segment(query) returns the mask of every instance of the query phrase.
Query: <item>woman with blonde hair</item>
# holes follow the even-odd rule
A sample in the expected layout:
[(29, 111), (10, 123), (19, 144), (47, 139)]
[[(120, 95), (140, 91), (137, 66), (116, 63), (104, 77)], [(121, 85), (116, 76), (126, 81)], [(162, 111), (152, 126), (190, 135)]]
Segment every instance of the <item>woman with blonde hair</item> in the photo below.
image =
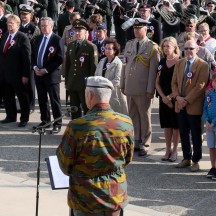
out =
[[(174, 99), (172, 95), (171, 84), (174, 68), (176, 63), (179, 59), (180, 51), (175, 38), (173, 37), (167, 37), (162, 40), (161, 46), (161, 50), (164, 57), (161, 60), (158, 67), (158, 72), (156, 80), (156, 88), (159, 95), (159, 115), (161, 128), (164, 128), (164, 132), (166, 144), (166, 150), (165, 155), (160, 159), (163, 161), (168, 161), (172, 162), (176, 161), (177, 157), (177, 148), (179, 140), (179, 134), (177, 116), (175, 112), (174, 105)], [(173, 149), (172, 146), (172, 141), (173, 143)]]

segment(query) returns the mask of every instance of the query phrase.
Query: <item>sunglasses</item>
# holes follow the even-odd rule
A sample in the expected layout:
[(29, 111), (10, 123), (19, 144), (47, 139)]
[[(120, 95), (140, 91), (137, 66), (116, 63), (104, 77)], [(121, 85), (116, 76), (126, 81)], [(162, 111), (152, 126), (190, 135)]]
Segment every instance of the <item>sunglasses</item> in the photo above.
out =
[(195, 49), (196, 48), (189, 47), (185, 47), (184, 50), (190, 50), (191, 51)]

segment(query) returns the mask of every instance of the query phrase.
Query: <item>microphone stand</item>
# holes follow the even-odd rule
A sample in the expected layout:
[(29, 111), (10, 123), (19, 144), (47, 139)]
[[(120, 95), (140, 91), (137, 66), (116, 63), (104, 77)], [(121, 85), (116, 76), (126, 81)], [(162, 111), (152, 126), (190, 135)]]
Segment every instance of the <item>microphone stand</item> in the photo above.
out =
[(68, 108), (67, 109), (67, 113), (66, 113), (50, 122), (49, 122), (44, 125), (33, 128), (32, 134), (33, 133), (38, 132), (39, 134), (39, 146), (38, 159), (37, 176), (37, 181), (36, 198), (36, 216), (38, 216), (39, 202), (39, 193), (40, 177), (40, 168), (41, 152), (41, 147), (42, 139), (42, 135), (46, 135), (46, 130), (47, 126), (49, 126), (54, 123), (58, 121), (68, 114), (69, 113), (77, 112), (78, 110), (78, 108), (76, 107), (70, 107)]

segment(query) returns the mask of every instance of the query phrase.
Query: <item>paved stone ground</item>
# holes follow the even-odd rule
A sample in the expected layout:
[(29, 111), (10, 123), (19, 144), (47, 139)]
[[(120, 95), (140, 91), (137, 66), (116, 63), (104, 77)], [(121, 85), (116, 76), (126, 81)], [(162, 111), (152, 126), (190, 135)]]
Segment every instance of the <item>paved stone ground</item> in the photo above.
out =
[[(196, 173), (192, 173), (187, 169), (177, 169), (173, 167), (175, 163), (161, 162), (160, 159), (163, 156), (165, 147), (163, 131), (160, 128), (158, 116), (158, 100), (154, 99), (152, 106), (152, 116), (153, 138), (150, 153), (147, 157), (138, 157), (136, 153), (134, 154), (133, 161), (126, 170), (128, 178), (128, 184), (130, 204), (137, 206), (137, 212), (140, 208), (141, 215), (164, 215), (167, 213), (170, 215), (190, 215), (192, 216), (215, 215), (216, 209), (215, 201), (216, 199), (216, 183), (206, 178), (205, 175), (210, 167), (208, 150), (204, 141), (203, 154), (203, 158), (201, 162), (201, 171)], [(37, 107), (36, 111), (31, 115), (29, 125), (23, 129), (18, 128), (16, 123), (12, 123), (4, 125), (0, 124), (0, 172), (3, 174), (8, 174), (17, 178), (19, 177), (28, 181), (34, 181), (36, 186), (36, 178), (38, 154), (38, 149), (39, 135), (31, 131), (32, 126), (40, 122), (40, 115)], [(57, 135), (48, 135), (42, 136), (41, 169), (41, 183), (50, 184), (46, 165), (45, 158), (55, 154), (56, 148), (60, 142), (64, 130), (70, 118), (64, 116), (62, 132)], [(61, 89), (62, 91), (61, 96), (63, 107), (65, 103), (65, 91), (62, 83)], [(0, 120), (6, 117), (3, 109), (0, 109)], [(179, 153), (178, 162), (182, 159), (180, 145), (179, 146)], [(153, 212), (144, 213), (143, 207), (147, 208)], [(129, 216), (135, 216), (132, 212)]]

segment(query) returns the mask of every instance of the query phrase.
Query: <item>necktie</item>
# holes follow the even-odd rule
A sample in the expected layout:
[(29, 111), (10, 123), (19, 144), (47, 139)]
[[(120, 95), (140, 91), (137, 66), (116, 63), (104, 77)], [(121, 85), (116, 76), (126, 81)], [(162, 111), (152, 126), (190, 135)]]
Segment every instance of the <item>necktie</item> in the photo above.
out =
[(43, 40), (43, 42), (39, 51), (37, 60), (37, 64), (38, 68), (42, 68), (43, 66), (43, 55), (46, 43), (47, 37), (44, 37)]
[(139, 40), (136, 45), (137, 51), (137, 55), (139, 51), (139, 44), (140, 46), (139, 42)]
[(80, 43), (78, 42), (77, 41), (76, 46), (75, 54), (77, 54), (80, 47)]
[(3, 52), (5, 53), (3, 54), (5, 54), (10, 46), (11, 41), (11, 37), (13, 36), (9, 35), (8, 39), (5, 44)]
[(190, 63), (191, 65), (190, 61), (187, 61), (187, 64), (186, 69), (184, 73), (182, 84), (181, 93), (182, 96), (185, 96), (185, 87), (187, 79), (187, 75), (190, 70)]

